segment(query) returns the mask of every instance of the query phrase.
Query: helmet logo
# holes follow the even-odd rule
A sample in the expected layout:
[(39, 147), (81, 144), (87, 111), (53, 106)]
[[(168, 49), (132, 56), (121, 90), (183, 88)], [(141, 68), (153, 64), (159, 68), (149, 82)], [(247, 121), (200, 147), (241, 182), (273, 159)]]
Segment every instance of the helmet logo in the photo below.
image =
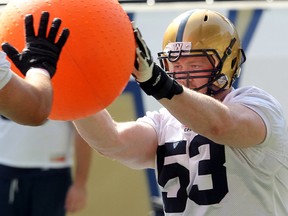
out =
[(168, 43), (164, 49), (165, 50), (163, 51), (168, 53), (170, 51), (190, 51), (192, 47), (192, 43), (190, 42), (171, 42), (173, 43)]

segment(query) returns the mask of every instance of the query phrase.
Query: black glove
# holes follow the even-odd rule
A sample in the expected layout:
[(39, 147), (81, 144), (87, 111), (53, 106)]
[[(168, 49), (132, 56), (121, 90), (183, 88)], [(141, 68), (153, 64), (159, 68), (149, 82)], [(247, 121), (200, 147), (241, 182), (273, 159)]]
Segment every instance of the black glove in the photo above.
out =
[(136, 52), (135, 67), (138, 71), (134, 71), (132, 75), (134, 76), (136, 80), (139, 84), (142, 89), (147, 95), (151, 95), (158, 100), (164, 98), (171, 99), (175, 95), (177, 95), (183, 92), (183, 86), (178, 83), (171, 77), (160, 67), (153, 62), (152, 56), (150, 51), (148, 47), (143, 39), (139, 29), (133, 26), (134, 30), (134, 35), (137, 45)]
[(42, 12), (38, 31), (38, 35), (36, 37), (33, 25), (33, 15), (30, 14), (25, 16), (25, 36), (26, 44), (21, 54), (18, 50), (8, 43), (3, 43), (2, 48), (3, 50), (16, 66), (24, 76), (31, 67), (37, 68), (41, 68), (46, 69), (49, 73), (51, 78), (54, 76), (57, 66), (58, 59), (62, 49), (68, 38), (69, 34), (69, 29), (65, 28), (63, 29), (58, 41), (56, 43), (55, 41), (59, 28), (61, 24), (61, 19), (55, 18), (52, 23), (48, 36), (48, 38), (46, 35), (49, 18), (49, 12)]

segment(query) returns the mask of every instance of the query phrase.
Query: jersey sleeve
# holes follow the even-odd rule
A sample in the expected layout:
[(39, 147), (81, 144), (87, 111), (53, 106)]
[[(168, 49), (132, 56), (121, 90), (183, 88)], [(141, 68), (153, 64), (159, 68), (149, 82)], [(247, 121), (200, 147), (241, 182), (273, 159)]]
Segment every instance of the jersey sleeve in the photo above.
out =
[(258, 88), (254, 87), (244, 87), (234, 91), (225, 98), (224, 103), (228, 104), (229, 103), (238, 103), (243, 105), (247, 107), (257, 113), (263, 120), (265, 124), (267, 132), (266, 137), (262, 145), (266, 145), (268, 143), (279, 143), (278, 139), (281, 139), (281, 134), (286, 134), (282, 132), (286, 127), (286, 123), (285, 118), (283, 118), (284, 114), (283, 110), (279, 102), (272, 96), (266, 92)]
[(0, 51), (0, 90), (9, 82), (12, 77), (12, 73), (10, 69), (10, 64), (8, 60), (6, 58), (6, 54), (4, 52)]

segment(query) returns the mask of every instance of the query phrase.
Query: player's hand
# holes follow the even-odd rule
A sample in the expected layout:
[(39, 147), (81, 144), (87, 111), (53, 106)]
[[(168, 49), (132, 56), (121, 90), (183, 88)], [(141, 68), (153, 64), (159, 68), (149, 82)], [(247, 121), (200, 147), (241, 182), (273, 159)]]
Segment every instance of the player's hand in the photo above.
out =
[(132, 74), (139, 83), (140, 83), (144, 82), (148, 80), (152, 77), (153, 69), (155, 64), (152, 57), (150, 50), (143, 39), (140, 31), (132, 22), (134, 32), (134, 36), (136, 41), (137, 46), (136, 49), (136, 55), (134, 67), (138, 70), (134, 70)]
[(163, 69), (153, 62), (153, 59), (150, 51), (148, 47), (143, 39), (139, 29), (135, 27), (132, 22), (133, 27), (135, 40), (137, 45), (135, 62), (134, 64), (135, 68), (132, 74), (135, 78), (144, 92), (148, 95), (150, 95), (159, 100), (163, 98), (171, 99), (175, 95), (181, 94), (183, 91), (183, 87), (179, 84), (166, 73)]
[(33, 15), (29, 14), (25, 16), (25, 47), (20, 54), (17, 49), (8, 43), (3, 43), (2, 48), (3, 50), (16, 66), (24, 76), (31, 67), (37, 68), (41, 68), (46, 69), (52, 78), (56, 72), (57, 64), (61, 51), (67, 40), (69, 35), (69, 29), (65, 28), (63, 29), (59, 38), (57, 42), (55, 41), (59, 29), (61, 24), (61, 19), (57, 18), (54, 19), (50, 28), (49, 32), (47, 37), (47, 30), (49, 18), (49, 12), (42, 12), (41, 16), (40, 23), (37, 36), (35, 34), (33, 23)]
[(66, 211), (70, 213), (74, 213), (84, 208), (86, 204), (87, 199), (87, 195), (85, 187), (76, 183), (73, 183), (70, 187), (67, 193), (65, 203), (65, 207)]

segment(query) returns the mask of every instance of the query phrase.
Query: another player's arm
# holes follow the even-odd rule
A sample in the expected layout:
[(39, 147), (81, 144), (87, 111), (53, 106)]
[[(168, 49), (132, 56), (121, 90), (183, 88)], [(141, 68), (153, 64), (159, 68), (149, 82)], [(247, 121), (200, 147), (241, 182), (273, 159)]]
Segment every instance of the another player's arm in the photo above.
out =
[(49, 12), (42, 12), (38, 30), (38, 34), (35, 35), (33, 15), (29, 14), (25, 16), (25, 47), (21, 53), (13, 46), (6, 42), (2, 44), (2, 49), (25, 77), (25, 81), (10, 71), (10, 64), (6, 59), (6, 55), (0, 51), (0, 111), (2, 115), (21, 124), (36, 125), (42, 124), (47, 118), (51, 110), (53, 93), (50, 79), (54, 76), (61, 51), (69, 36), (70, 31), (66, 28), (63, 29), (57, 41), (56, 39), (61, 23), (61, 19), (57, 18), (54, 18), (49, 29), (48, 30)]
[[(0, 113), (6, 117), (20, 124), (29, 125), (39, 125), (46, 121), (51, 109), (53, 92), (49, 75), (50, 74), (46, 75), (41, 72), (35, 72), (35, 71), (26, 76), (25, 80), (21, 78), (16, 74), (12, 73), (12, 77), (8, 83), (0, 90)], [(41, 69), (32, 69), (35, 70), (43, 70)]]
[[(74, 213), (84, 208), (86, 204), (87, 200), (87, 185), (89, 174), (92, 156), (92, 150), (78, 133), (75, 130), (75, 137), (74, 141), (75, 145), (75, 153), (74, 174), (74, 178), (73, 183), (70, 187), (66, 195), (65, 206), (66, 211), (70, 213)], [(73, 128), (74, 130), (74, 125)]]
[(135, 122), (118, 123), (114, 121), (106, 110), (104, 110), (97, 113), (92, 116), (74, 121), (76, 128), (89, 145), (97, 151), (107, 157), (117, 160), (125, 165), (135, 169), (144, 168), (150, 168), (154, 167), (157, 144), (157, 138), (156, 133), (152, 126), (145, 123)]

